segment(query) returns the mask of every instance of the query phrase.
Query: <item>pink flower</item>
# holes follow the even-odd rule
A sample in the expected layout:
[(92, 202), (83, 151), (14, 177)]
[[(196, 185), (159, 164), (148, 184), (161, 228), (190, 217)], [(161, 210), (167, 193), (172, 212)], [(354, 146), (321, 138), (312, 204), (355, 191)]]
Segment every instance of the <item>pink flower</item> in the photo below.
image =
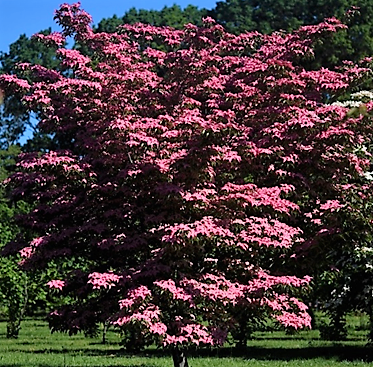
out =
[(19, 252), (21, 257), (25, 258), (26, 259), (30, 258), (32, 255), (34, 251), (34, 248), (32, 247), (26, 247), (22, 249)]
[(325, 204), (320, 205), (320, 210), (328, 210), (331, 212), (335, 211), (341, 208), (342, 206), (338, 200), (329, 200), (324, 203)]
[(136, 303), (142, 303), (146, 298), (151, 296), (152, 294), (148, 287), (144, 286), (139, 286), (139, 287), (132, 289), (127, 292), (127, 294), (126, 298), (119, 301), (119, 305), (121, 309), (125, 308), (129, 308), (133, 306)]
[(66, 41), (65, 37), (60, 33), (58, 32), (52, 32), (52, 33), (48, 35), (44, 35), (39, 33), (34, 35), (33, 38), (37, 39), (44, 43), (46, 45), (54, 47), (59, 47), (63, 46)]
[(114, 272), (102, 273), (95, 272), (90, 274), (89, 275), (89, 279), (88, 283), (92, 284), (93, 285), (93, 289), (97, 289), (104, 288), (109, 289), (111, 288), (122, 279), (122, 276), (119, 276), (113, 273)]
[(167, 326), (164, 324), (160, 322), (153, 324), (150, 325), (149, 330), (152, 334), (155, 334), (162, 335), (166, 334), (167, 330)]
[(170, 279), (168, 280), (163, 280), (154, 282), (155, 286), (156, 285), (162, 289), (169, 291), (172, 295), (173, 299), (179, 299), (185, 301), (189, 301), (193, 300), (191, 295), (186, 293), (186, 292), (183, 288), (179, 287), (177, 287), (174, 281)]
[(66, 284), (65, 281), (59, 280), (52, 280), (47, 283), (47, 285), (48, 285), (50, 289), (55, 289), (62, 290), (62, 289), (65, 285)]
[(282, 314), (275, 317), (280, 323), (286, 327), (290, 327), (296, 329), (298, 329), (306, 327), (311, 328), (311, 321), (312, 321), (311, 317), (308, 313), (304, 312), (299, 315), (297, 315), (293, 313), (287, 312), (283, 312)]

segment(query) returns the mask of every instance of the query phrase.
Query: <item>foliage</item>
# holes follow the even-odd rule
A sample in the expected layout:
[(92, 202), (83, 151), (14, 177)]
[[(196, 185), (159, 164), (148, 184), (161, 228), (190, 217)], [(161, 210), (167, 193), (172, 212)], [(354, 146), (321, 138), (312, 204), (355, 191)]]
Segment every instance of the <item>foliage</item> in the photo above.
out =
[[(0, 53), (0, 74), (8, 74), (19, 75), (20, 70), (18, 66), (20, 63), (27, 62), (34, 64), (41, 64), (48, 68), (58, 68), (58, 62), (55, 56), (55, 50), (41, 43), (29, 38), (23, 34), (18, 40), (10, 45), (8, 53)], [(0, 103), (0, 149), (6, 149), (18, 142), (27, 129), (34, 129), (36, 116), (30, 115), (25, 105), (22, 104), (19, 97), (15, 92), (10, 94), (6, 94), (2, 106)], [(49, 29), (39, 32), (44, 35), (50, 34), (52, 30)]]
[[(26, 293), (26, 274), (17, 267), (17, 258), (6, 258), (2, 257), (0, 260), (0, 307), (5, 311), (7, 322), (7, 337), (12, 338), (18, 336), (20, 325), (25, 308), (27, 296)], [(15, 211), (14, 207), (5, 198), (5, 193), (3, 188), (0, 193), (1, 197), (0, 206), (0, 248), (4, 247), (5, 244), (13, 240), (17, 232), (17, 229), (14, 223), (13, 218)], [(7, 150), (0, 150), (0, 180), (2, 181), (8, 176), (15, 164), (15, 158), (20, 151), (19, 147), (12, 146)]]
[[(22, 259), (18, 256), (13, 256), (9, 257), (0, 257), (0, 304), (1, 314), (7, 321), (7, 338), (17, 338), (19, 334), (21, 323), (26, 313), (30, 313), (32, 307), (45, 307), (48, 305), (46, 288), (45, 285), (46, 281), (44, 276), (38, 272), (27, 274), (20, 268), (18, 263)], [(14, 202), (9, 201), (3, 186), (1, 186), (0, 197), (0, 249), (2, 249), (6, 244), (15, 239), (19, 231), (14, 219), (16, 215), (21, 215), (28, 212), (29, 206), (19, 200), (16, 206)], [(6, 150), (0, 150), (0, 181), (5, 180), (15, 170), (16, 158), (21, 150), (19, 146), (11, 146)]]
[(209, 14), (221, 24), (229, 31), (233, 33), (243, 33), (241, 32), (256, 30), (262, 33), (272, 33), (273, 31), (282, 29), (288, 32), (298, 28), (303, 24), (302, 15), (306, 13), (307, 1), (303, 0), (277, 1), (265, 0), (267, 1), (245, 0), (229, 0), (225, 1), (218, 1), (215, 8), (211, 10)]
[(255, 30), (269, 34), (275, 31), (291, 31), (303, 25), (312, 25), (320, 23), (326, 18), (335, 17), (347, 23), (349, 27), (346, 32), (340, 32), (334, 35), (324, 42), (318, 44), (315, 49), (315, 58), (310, 64), (303, 60), (304, 65), (310, 68), (323, 66), (331, 68), (342, 64), (343, 60), (351, 60), (356, 62), (364, 57), (373, 55), (372, 29), (373, 25), (371, 20), (373, 13), (373, 5), (371, 1), (365, 0), (357, 2), (353, 0), (314, 0), (310, 1), (304, 0), (228, 0), (217, 2), (217, 6), (208, 13), (229, 31), (237, 34), (242, 32)]
[(17, 262), (14, 258), (4, 258), (3, 256), (0, 260), (0, 304), (5, 308), (7, 323), (7, 332), (6, 334), (7, 338), (16, 338), (18, 337), (21, 324), (26, 308), (28, 296), (27, 289), (27, 275), (19, 269)]
[(202, 25), (202, 18), (207, 15), (207, 9), (199, 9), (193, 5), (189, 5), (183, 9), (175, 4), (170, 7), (166, 6), (159, 11), (155, 10), (150, 10), (131, 8), (120, 18), (116, 16), (101, 20), (95, 28), (95, 31), (100, 32), (114, 33), (117, 27), (124, 24), (130, 24), (141, 23), (156, 26), (169, 26), (178, 29), (182, 29), (185, 24), (191, 23), (197, 25)]
[[(373, 54), (372, 35), (373, 4), (368, 0), (359, 1), (358, 8), (354, 8), (355, 0), (340, 0), (336, 1), (318, 0), (309, 1), (301, 0), (279, 1), (267, 0), (263, 1), (251, 0), (228, 0), (218, 2), (215, 8), (209, 11), (190, 5), (183, 9), (176, 5), (157, 10), (148, 10), (131, 8), (121, 17), (115, 16), (101, 20), (94, 29), (95, 32), (115, 32), (116, 27), (123, 24), (133, 24), (139, 22), (156, 26), (170, 26), (180, 29), (188, 22), (200, 26), (202, 17), (208, 15), (214, 18), (230, 32), (237, 34), (244, 32), (256, 30), (267, 34), (280, 30), (291, 31), (302, 25), (315, 24), (322, 22), (324, 18), (335, 16), (350, 26), (345, 32), (339, 32), (319, 42), (315, 46), (316, 57), (311, 60), (307, 59), (302, 59), (302, 65), (309, 69), (319, 68), (321, 66), (332, 68), (342, 65), (344, 59), (356, 61)], [(26, 130), (31, 131), (35, 134), (23, 148), (27, 151), (32, 151), (53, 149), (57, 146), (61, 148), (61, 140), (47, 134), (41, 134), (35, 127), (38, 117), (29, 114), (16, 95), (6, 96), (4, 105), (1, 111), (0, 147), (5, 148), (12, 144), (17, 143)], [(59, 68), (53, 50), (49, 50), (41, 43), (22, 35), (15, 43), (11, 44), (9, 52), (0, 54), (0, 73), (14, 74), (18, 75), (19, 71), (16, 66), (18, 62), (27, 62), (40, 64), (48, 68)], [(44, 30), (43, 34), (48, 34), (51, 30)], [(76, 43), (75, 48), (82, 47)]]
[[(241, 309), (251, 309), (258, 319), (271, 318), (284, 327), (296, 329), (311, 325), (306, 305), (297, 298), (310, 281), (305, 261), (318, 261), (326, 253), (319, 250), (342, 229), (338, 212), (349, 208), (348, 193), (352, 181), (358, 191), (370, 158), (368, 152), (356, 152), (356, 147), (363, 145), (372, 138), (370, 114), (371, 104), (367, 104), (367, 114), (349, 119), (348, 108), (323, 103), (345, 93), (367, 76), (371, 69), (350, 64), (336, 73), (326, 69), (307, 71), (296, 65), (298, 59), (312, 55), (311, 44), (325, 34), (345, 27), (334, 18), (313, 27), (303, 27), (291, 34), (276, 33), (267, 36), (254, 32), (236, 36), (226, 32), (209, 17), (202, 28), (187, 24), (184, 30), (143, 25), (123, 25), (116, 34), (94, 33), (89, 24), (92, 18), (75, 4), (71, 6), (64, 4), (57, 12), (56, 18), (63, 28), (63, 33), (40, 37), (42, 41), (60, 47), (56, 53), (68, 74), (36, 65), (22, 65), (28, 80), (12, 75), (1, 75), (2, 88), (25, 94), (24, 102), (41, 117), (40, 129), (47, 133), (64, 134), (70, 149), (23, 156), (18, 171), (8, 182), (14, 187), (13, 199), (22, 198), (38, 205), (21, 222), (25, 236), (9, 249), (20, 253), (26, 268), (40, 268), (53, 261), (64, 265), (69, 258), (76, 266), (62, 268), (59, 278), (49, 282), (49, 287), (74, 296), (71, 303), (50, 314), (50, 324), (55, 330), (93, 334), (98, 323), (110, 322), (143, 346), (155, 343), (177, 350), (192, 345), (221, 345), (229, 333), (240, 328)], [(78, 51), (64, 48), (64, 36), (72, 36), (89, 52), (90, 57)], [(165, 52), (152, 48), (153, 42), (163, 43)], [(289, 275), (295, 266), (304, 276)]]

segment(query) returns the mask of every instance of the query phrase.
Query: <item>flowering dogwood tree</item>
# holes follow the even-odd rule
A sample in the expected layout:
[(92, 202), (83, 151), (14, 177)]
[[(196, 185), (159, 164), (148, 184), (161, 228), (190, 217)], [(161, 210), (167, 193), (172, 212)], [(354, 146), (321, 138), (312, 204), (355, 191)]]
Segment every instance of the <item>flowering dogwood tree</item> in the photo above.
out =
[[(182, 30), (140, 25), (124, 25), (114, 34), (94, 33), (90, 27), (91, 17), (77, 5), (64, 5), (55, 13), (63, 32), (37, 36), (41, 42), (60, 47), (56, 52), (65, 69), (59, 72), (36, 65), (21, 65), (28, 80), (5, 74), (0, 80), (7, 93), (24, 93), (24, 103), (41, 115), (40, 128), (46, 132), (63, 136), (68, 150), (22, 155), (19, 165), (20, 169), (9, 181), (14, 197), (34, 202), (34, 209), (19, 222), (33, 237), (24, 236), (8, 247), (10, 251), (21, 252), (24, 268), (47, 266), (50, 261), (63, 263), (70, 258), (69, 266), (61, 266), (60, 278), (51, 280), (47, 285), (63, 294), (73, 295), (76, 300), (49, 315), (51, 326), (56, 330), (72, 332), (91, 331), (100, 321), (118, 327), (126, 338), (141, 346), (155, 342), (172, 349), (175, 366), (188, 366), (182, 350), (189, 345), (221, 345), (245, 318), (269, 317), (285, 327), (297, 329), (311, 326), (307, 308), (296, 296), (311, 280), (304, 270), (300, 278), (288, 272), (291, 261), (296, 262), (337, 228), (336, 214), (345, 204), (341, 195), (350, 180), (358, 180), (369, 163), (368, 153), (355, 153), (354, 147), (369, 138), (370, 131), (365, 116), (346, 118), (347, 108), (323, 103), (344, 93), (369, 72), (367, 68), (347, 64), (340, 72), (327, 70), (307, 71), (295, 65), (300, 58), (312, 56), (312, 40), (343, 27), (335, 18), (318, 25), (303, 27), (292, 34), (278, 33), (264, 36), (256, 32), (234, 35), (227, 33), (210, 18), (205, 19), (203, 29), (189, 24)], [(65, 37), (73, 36), (87, 53), (64, 48)]]

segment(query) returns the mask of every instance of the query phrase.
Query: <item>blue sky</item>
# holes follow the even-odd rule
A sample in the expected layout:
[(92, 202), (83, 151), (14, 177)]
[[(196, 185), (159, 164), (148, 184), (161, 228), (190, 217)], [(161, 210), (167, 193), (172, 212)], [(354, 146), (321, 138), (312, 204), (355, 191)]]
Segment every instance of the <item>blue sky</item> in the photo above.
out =
[[(0, 51), (7, 52), (10, 44), (16, 41), (24, 32), (28, 37), (51, 26), (53, 30), (59, 30), (53, 20), (54, 12), (62, 2), (73, 3), (78, 1), (56, 0), (0, 0)], [(129, 9), (132, 7), (139, 9), (152, 9), (159, 10), (166, 6), (171, 6), (175, 3), (183, 8), (190, 4), (203, 8), (211, 9), (215, 7), (216, 0), (122, 0), (81, 0), (82, 8), (92, 15), (94, 23), (97, 24), (101, 19), (110, 17), (115, 14), (120, 17)]]

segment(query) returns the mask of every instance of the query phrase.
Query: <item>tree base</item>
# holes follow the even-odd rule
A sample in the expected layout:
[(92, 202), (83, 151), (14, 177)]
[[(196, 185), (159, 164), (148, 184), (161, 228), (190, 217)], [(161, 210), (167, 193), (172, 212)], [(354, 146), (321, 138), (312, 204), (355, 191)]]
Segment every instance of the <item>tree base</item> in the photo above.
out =
[(177, 348), (175, 348), (174, 350), (173, 348), (172, 355), (173, 359), (174, 367), (189, 367), (188, 364), (187, 358), (185, 353)]

